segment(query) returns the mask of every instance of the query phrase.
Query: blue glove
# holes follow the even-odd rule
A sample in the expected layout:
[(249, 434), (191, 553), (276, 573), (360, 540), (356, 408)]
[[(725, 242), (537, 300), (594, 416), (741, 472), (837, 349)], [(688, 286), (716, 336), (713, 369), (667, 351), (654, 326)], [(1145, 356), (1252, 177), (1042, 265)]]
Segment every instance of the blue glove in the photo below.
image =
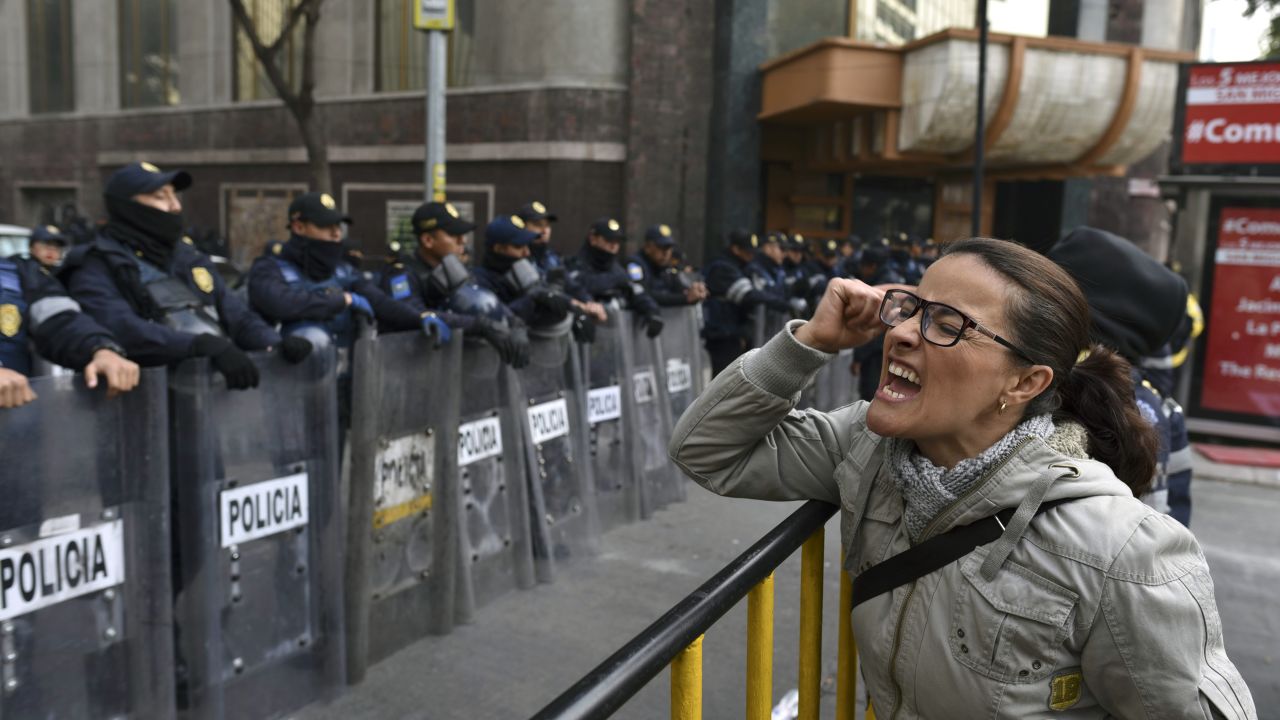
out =
[(422, 328), (424, 333), (427, 337), (435, 340), (434, 347), (438, 347), (449, 342), (451, 338), (451, 330), (446, 323), (433, 313), (427, 313), (422, 316)]
[(370, 319), (375, 319), (375, 315), (373, 310), (367, 299), (362, 295), (355, 293), (350, 293), (351, 301), (349, 308), (351, 311), (363, 314)]

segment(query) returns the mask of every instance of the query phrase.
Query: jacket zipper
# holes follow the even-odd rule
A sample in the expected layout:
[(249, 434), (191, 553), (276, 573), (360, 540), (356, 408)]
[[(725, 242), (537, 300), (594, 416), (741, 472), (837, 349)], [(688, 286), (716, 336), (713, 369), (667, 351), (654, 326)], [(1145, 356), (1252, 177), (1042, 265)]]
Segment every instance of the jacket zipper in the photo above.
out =
[[(895, 692), (895, 703), (888, 720), (896, 720), (898, 712), (902, 704), (903, 691), (896, 676), (896, 662), (900, 646), (903, 620), (919, 580), (912, 581), (905, 600), (900, 608), (895, 629), (894, 642), (891, 653), (890, 676)], [(1033, 439), (1029, 436), (1019, 441), (1008, 455), (995, 466), (989, 470), (972, 486), (936, 516), (925, 529), (921, 537), (926, 540), (939, 520), (957, 506), (961, 504), (979, 489), (1026, 445)], [(914, 545), (910, 541), (908, 532), (909, 545)]]

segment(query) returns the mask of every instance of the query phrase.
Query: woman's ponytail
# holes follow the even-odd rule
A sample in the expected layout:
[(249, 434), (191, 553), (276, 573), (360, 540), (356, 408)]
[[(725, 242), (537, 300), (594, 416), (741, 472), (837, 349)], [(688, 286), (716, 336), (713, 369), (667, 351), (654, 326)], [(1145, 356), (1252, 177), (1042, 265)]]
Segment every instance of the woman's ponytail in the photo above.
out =
[(1136, 403), (1130, 363), (1113, 351), (1095, 343), (1088, 351), (1088, 355), (1073, 366), (1059, 385), (1060, 408), (1057, 415), (1075, 420), (1084, 426), (1088, 434), (1090, 456), (1110, 466), (1119, 479), (1129, 486), (1135, 496), (1141, 496), (1150, 488), (1155, 472), (1159, 440), (1154, 426), (1142, 416)]

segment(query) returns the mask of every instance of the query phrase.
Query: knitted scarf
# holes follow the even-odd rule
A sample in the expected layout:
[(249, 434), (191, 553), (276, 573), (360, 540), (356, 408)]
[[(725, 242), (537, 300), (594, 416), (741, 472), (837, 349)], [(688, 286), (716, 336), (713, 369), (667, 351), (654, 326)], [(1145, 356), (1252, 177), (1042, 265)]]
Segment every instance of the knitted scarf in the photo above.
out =
[(986, 471), (1005, 459), (1019, 442), (1032, 435), (1047, 440), (1056, 428), (1050, 415), (1045, 414), (1026, 419), (993, 445), (975, 457), (963, 460), (950, 470), (936, 466), (918, 452), (913, 441), (895, 438), (889, 439), (889, 459), (894, 481), (904, 500), (904, 519), (913, 542), (917, 541), (930, 521), (980, 479)]

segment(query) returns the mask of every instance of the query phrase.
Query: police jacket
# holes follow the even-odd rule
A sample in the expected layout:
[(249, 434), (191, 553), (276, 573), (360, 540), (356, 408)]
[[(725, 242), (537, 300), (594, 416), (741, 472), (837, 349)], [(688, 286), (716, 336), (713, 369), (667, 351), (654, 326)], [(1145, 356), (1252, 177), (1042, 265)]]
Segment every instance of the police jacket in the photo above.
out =
[(563, 259), (548, 243), (534, 243), (530, 245), (531, 252), (530, 259), (538, 269), (541, 276), (544, 281), (558, 286), (561, 291), (570, 298), (583, 302), (591, 302), (592, 296), (575, 280), (570, 275), (568, 264)]
[[(507, 275), (514, 260), (500, 256), (490, 250), (486, 253), (483, 264), (472, 268), (472, 275), (477, 285), (494, 293), (502, 303), (526, 324), (532, 326), (543, 326), (549, 319), (541, 317), (533, 292), (520, 289)], [(563, 318), (554, 318), (555, 322)]]
[(433, 312), (452, 329), (472, 330), (476, 322), (473, 316), (452, 312), (446, 308), (449, 299), (429, 281), (432, 268), (416, 254), (409, 254), (387, 267), (379, 274), (378, 283), (379, 289), (394, 299), (413, 309), (416, 313)]
[(34, 346), (39, 355), (62, 367), (79, 369), (88, 364), (97, 350), (104, 348), (124, 352), (107, 330), (81, 311), (79, 304), (69, 297), (60, 283), (38, 262), (32, 259), (15, 256), (8, 259), (0, 259), (0, 366), (29, 376), (32, 371), (30, 347)]
[(176, 243), (167, 268), (159, 268), (141, 259), (121, 242), (100, 232), (91, 243), (73, 248), (58, 273), (73, 298), (123, 346), (129, 358), (144, 366), (166, 365), (191, 357), (193, 340), (199, 334), (223, 334), (240, 348), (249, 351), (265, 349), (280, 342), (280, 335), (227, 288), (207, 257), (185, 242)]
[(346, 304), (345, 293), (350, 292), (364, 296), (370, 303), (380, 327), (390, 331), (413, 330), (421, 327), (421, 313), (406, 305), (392, 299), (345, 261), (338, 263), (329, 276), (313, 277), (304, 272), (302, 260), (292, 242), (270, 244), (251, 267), (248, 280), (249, 298), (254, 309), (270, 322), (279, 323), (286, 335), (302, 324), (318, 324), (344, 345), (353, 339), (352, 312)]
[[(1140, 503), (1106, 465), (1087, 458), (1083, 427), (1064, 421), (1050, 439), (1028, 438), (925, 528), (925, 538), (1023, 504), (1039, 506), (1029, 488), (1051, 481), (1043, 501), (1068, 500), (1033, 519), (1023, 532), (1012, 522), (1000, 541), (979, 547), (952, 563), (854, 607), (851, 618), (863, 674), (878, 717), (966, 719), (1000, 717), (1143, 718), (1211, 718), (1257, 718), (1250, 692), (1226, 653), (1208, 565), (1195, 537), (1178, 522)], [(714, 380), (677, 422), (669, 447), (672, 458), (698, 484), (721, 495), (779, 501), (817, 499), (840, 507), (845, 568), (855, 575), (909, 548), (902, 498), (891, 475), (884, 443), (865, 426), (868, 403), (859, 402), (832, 412), (794, 410), (801, 391), (833, 356), (802, 345), (792, 336), (795, 320), (764, 347), (740, 357)], [(988, 554), (1011, 543), (1012, 552), (987, 572), (983, 566)]]
[(657, 266), (642, 252), (628, 259), (626, 266), (627, 273), (632, 282), (639, 282), (648, 294), (660, 306), (684, 306), (689, 304), (685, 292), (686, 288), (681, 280), (680, 273), (676, 268)]
[(752, 310), (757, 306), (763, 304), (778, 310), (789, 311), (790, 307), (784, 298), (776, 298), (763, 291), (767, 282), (758, 272), (758, 268), (751, 262), (744, 262), (727, 251), (723, 255), (712, 260), (705, 269), (708, 298), (703, 304), (704, 320), (704, 335), (707, 339), (742, 338), (750, 341), (754, 334)]
[(1142, 497), (1143, 501), (1158, 511), (1169, 514), (1189, 528), (1191, 509), (1190, 487), (1192, 476), (1192, 463), (1191, 450), (1182, 409), (1172, 398), (1164, 398), (1152, 383), (1142, 378), (1140, 372), (1135, 369), (1132, 373), (1135, 386), (1135, 401), (1143, 417), (1156, 429), (1159, 442), (1156, 474), (1150, 491)]
[(645, 317), (656, 316), (659, 312), (658, 304), (646, 291), (644, 286), (629, 275), (616, 258), (585, 243), (582, 251), (573, 260), (570, 266), (569, 279), (579, 285), (595, 300), (605, 302), (614, 299), (624, 300), (632, 310)]

